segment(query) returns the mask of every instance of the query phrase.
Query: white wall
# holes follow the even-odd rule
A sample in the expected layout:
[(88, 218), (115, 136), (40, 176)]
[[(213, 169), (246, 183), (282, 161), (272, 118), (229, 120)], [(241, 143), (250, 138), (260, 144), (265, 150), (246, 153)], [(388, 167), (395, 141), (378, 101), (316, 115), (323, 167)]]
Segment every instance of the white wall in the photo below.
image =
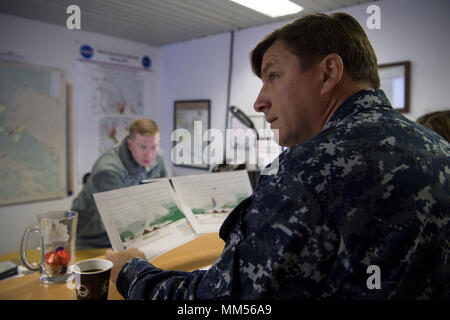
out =
[[(161, 69), (162, 105), (163, 109), (162, 116), (161, 135), (169, 137), (173, 129), (174, 109), (174, 100), (202, 100), (207, 99), (211, 100), (211, 128), (217, 128), (221, 130), (225, 128), (226, 105), (229, 67), (230, 33), (227, 33), (161, 47)], [(208, 172), (206, 170), (194, 169), (171, 165), (174, 175), (200, 174)], [(160, 144), (169, 156), (172, 148), (172, 143), (166, 139)]]
[(374, 2), (381, 8), (381, 30), (368, 30), (366, 26), (366, 20), (368, 16), (366, 12), (367, 4), (348, 8), (344, 11), (354, 16), (364, 27), (378, 57), (379, 64), (408, 60), (411, 61), (411, 74), (410, 113), (405, 115), (412, 120), (416, 120), (420, 116), (426, 113), (437, 110), (450, 109), (449, 93), (448, 95), (450, 76), (450, 43), (448, 33), (450, 29), (450, 20), (448, 16), (450, 9), (450, 1), (444, 0), (431, 0), (427, 1), (413, 0), (384, 1)]
[[(75, 66), (77, 50), (76, 41), (92, 44), (101, 47), (123, 49), (126, 53), (128, 49), (132, 52), (151, 51), (154, 55), (152, 62), (152, 68), (156, 78), (155, 87), (148, 88), (155, 97), (157, 106), (148, 106), (147, 105), (144, 116), (150, 116), (161, 123), (160, 92), (160, 65), (159, 49), (147, 45), (83, 31), (68, 31), (65, 26), (57, 26), (8, 15), (0, 14), (0, 52), (12, 51), (17, 54), (25, 57), (25, 63), (47, 66), (57, 67), (66, 71), (66, 82), (74, 84), (75, 80)], [(19, 247), (19, 243), (25, 228), (37, 223), (36, 214), (51, 210), (62, 210), (70, 208), (73, 196), (63, 199), (0, 207), (0, 254), (17, 251)], [(78, 133), (93, 129), (84, 127), (82, 120), (76, 121), (79, 112), (74, 104), (72, 125), (73, 129), (72, 136), (73, 141), (72, 160), (73, 167), (74, 195), (78, 194), (81, 188), (81, 176), (76, 176), (77, 169), (79, 164), (77, 160), (77, 149), (81, 147), (77, 143)], [(91, 134), (97, 134), (96, 130)], [(150, 111), (151, 107), (156, 108)]]

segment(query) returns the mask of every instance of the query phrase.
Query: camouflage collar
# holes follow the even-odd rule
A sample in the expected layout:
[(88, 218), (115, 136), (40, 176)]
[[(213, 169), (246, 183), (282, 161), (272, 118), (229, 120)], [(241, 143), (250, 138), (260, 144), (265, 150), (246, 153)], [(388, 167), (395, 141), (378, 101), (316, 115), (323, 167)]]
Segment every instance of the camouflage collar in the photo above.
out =
[(336, 125), (341, 122), (345, 119), (361, 111), (361, 110), (377, 106), (382, 106), (392, 108), (391, 104), (382, 89), (364, 89), (354, 94), (346, 99), (342, 104), (335, 112), (327, 123), (322, 130), (325, 130)]

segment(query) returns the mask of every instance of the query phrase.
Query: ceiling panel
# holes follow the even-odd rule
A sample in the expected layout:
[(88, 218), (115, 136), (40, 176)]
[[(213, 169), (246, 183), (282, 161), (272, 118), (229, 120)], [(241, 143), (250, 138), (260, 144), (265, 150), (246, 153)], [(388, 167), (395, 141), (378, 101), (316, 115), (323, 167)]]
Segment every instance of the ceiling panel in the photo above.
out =
[(72, 4), (77, 4), (81, 9), (81, 28), (86, 31), (94, 32), (144, 43), (154, 46), (160, 46), (230, 31), (237, 30), (294, 18), (313, 13), (328, 11), (374, 1), (350, 0), (291, 0), (305, 9), (297, 14), (274, 19), (254, 11), (228, 0), (85, 0), (0, 0), (0, 12), (57, 25), (65, 26), (67, 17), (66, 8)]

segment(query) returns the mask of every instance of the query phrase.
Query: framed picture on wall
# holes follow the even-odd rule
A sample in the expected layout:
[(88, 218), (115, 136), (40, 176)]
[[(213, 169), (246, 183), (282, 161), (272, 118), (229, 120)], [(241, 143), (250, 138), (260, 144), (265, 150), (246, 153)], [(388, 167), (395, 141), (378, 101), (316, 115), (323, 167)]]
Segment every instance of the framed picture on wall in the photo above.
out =
[(410, 89), (410, 61), (402, 61), (404, 62), (399, 62), (379, 65), (380, 87), (386, 94), (394, 109), (405, 114), (410, 111), (410, 99), (409, 95)]
[(172, 140), (174, 140), (174, 148), (172, 152), (172, 160), (174, 165), (202, 169), (209, 169), (209, 159), (204, 159), (203, 151), (209, 139), (204, 138), (205, 131), (210, 130), (210, 108), (211, 104), (210, 100), (184, 100), (184, 101), (174, 101), (174, 133), (172, 133)]

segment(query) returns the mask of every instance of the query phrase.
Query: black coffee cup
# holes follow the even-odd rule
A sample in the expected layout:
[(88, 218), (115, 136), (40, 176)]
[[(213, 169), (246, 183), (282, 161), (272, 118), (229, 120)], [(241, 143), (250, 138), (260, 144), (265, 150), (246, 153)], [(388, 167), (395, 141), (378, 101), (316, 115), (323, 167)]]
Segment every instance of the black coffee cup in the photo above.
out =
[(78, 300), (107, 300), (108, 296), (110, 277), (111, 269), (113, 265), (111, 261), (103, 259), (92, 259), (78, 262), (70, 267), (72, 273), (75, 281), (75, 287)]

